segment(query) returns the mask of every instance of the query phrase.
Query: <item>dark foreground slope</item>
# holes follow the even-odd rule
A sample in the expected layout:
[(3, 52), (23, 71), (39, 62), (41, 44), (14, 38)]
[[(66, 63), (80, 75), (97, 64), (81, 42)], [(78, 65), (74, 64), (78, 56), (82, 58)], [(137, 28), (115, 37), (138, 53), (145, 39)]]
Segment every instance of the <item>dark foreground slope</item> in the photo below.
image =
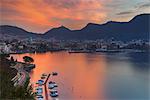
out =
[(10, 61), (6, 59), (5, 55), (0, 55), (0, 99), (3, 100), (13, 99), (14, 100), (20, 100), (31, 99), (33, 100), (34, 98), (34, 96), (30, 94), (32, 93), (32, 88), (30, 87), (31, 88), (27, 88), (29, 83), (29, 79), (23, 87), (14, 87), (12, 82), (11, 79), (17, 74), (17, 70), (14, 69), (10, 67), (11, 62)]

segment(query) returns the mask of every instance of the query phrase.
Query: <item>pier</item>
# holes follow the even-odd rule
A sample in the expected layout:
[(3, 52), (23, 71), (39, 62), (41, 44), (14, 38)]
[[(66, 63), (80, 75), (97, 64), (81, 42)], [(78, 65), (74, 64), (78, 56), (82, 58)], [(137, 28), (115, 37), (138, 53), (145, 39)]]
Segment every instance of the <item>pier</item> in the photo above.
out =
[[(52, 74), (52, 76), (56, 76), (58, 74), (55, 72), (53, 72), (49, 74), (45, 74), (43, 73), (40, 80), (38, 80), (38, 84), (37, 82), (38, 86), (42, 86), (42, 90), (46, 93), (45, 94), (42, 92), (37, 92), (41, 94), (39, 95), (42, 97), (38, 97), (40, 96), (38, 95), (37, 98), (41, 98), (43, 99), (44, 97), (44, 100), (49, 100), (50, 98), (49, 97), (50, 95), (53, 99), (53, 97), (57, 97), (58, 95), (57, 91), (53, 91), (53, 88), (58, 87), (56, 83), (51, 81), (51, 83), (47, 84), (48, 80), (49, 82), (49, 78)], [(50, 89), (50, 94), (49, 91), (47, 89)], [(51, 84), (50, 86), (48, 85)]]
[(45, 92), (45, 96), (46, 100), (48, 100), (48, 97), (47, 86), (46, 84), (51, 74), (48, 74), (48, 75), (43, 85), (44, 85)]

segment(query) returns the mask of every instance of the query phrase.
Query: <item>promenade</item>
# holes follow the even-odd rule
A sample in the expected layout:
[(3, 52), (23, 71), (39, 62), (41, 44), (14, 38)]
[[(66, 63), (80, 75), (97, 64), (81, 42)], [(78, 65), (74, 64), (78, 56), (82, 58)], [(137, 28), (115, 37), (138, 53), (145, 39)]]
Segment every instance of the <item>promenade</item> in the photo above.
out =
[[(13, 66), (10, 67), (17, 69), (16, 70), (18, 71), (16, 76), (10, 81), (13, 81), (14, 82), (14, 86), (23, 86), (27, 80), (28, 79), (30, 78), (29, 74), (25, 69), (25, 68), (28, 69), (26, 68), (31, 64), (27, 64), (20, 62), (15, 62), (17, 63)], [(31, 67), (28, 68), (29, 69), (31, 69)]]

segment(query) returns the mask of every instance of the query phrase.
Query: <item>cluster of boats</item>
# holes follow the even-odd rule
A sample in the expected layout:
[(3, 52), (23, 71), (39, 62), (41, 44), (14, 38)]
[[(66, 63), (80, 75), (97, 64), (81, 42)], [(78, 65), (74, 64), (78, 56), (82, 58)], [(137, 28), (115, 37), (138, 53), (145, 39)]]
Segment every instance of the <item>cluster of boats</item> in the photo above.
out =
[[(50, 96), (53, 97), (58, 97), (58, 90), (57, 92), (56, 87), (58, 87), (58, 86), (55, 82), (51, 81), (50, 81), (48, 85), (48, 87), (50, 90)], [(54, 76), (58, 75), (56, 72), (52, 72), (53, 77)]]
[(37, 100), (43, 100), (43, 94), (42, 96), (43, 90), (42, 86), (40, 86), (36, 88), (36, 94)]
[(37, 100), (44, 100), (43, 93), (43, 89), (42, 85), (44, 85), (44, 79), (46, 79), (47, 75), (48, 74), (42, 74), (41, 79), (36, 82), (37, 85), (36, 90), (36, 96)]
[[(44, 98), (42, 94), (43, 94), (43, 88), (42, 87), (45, 83), (45, 86), (48, 79), (48, 76), (52, 76), (50, 75), (55, 76), (59, 74), (55, 72), (52, 72), (52, 73), (48, 75), (44, 73), (42, 74), (41, 79), (36, 82), (36, 83), (38, 86), (36, 88), (36, 96), (37, 100), (44, 100)], [(58, 97), (58, 93), (56, 89), (57, 86), (58, 88), (58, 85), (54, 82), (50, 81), (48, 84), (48, 86), (49, 92), (51, 97)]]
[(50, 96), (53, 97), (58, 97), (58, 92), (55, 88), (59, 86), (54, 82), (50, 81), (48, 85), (48, 87), (50, 90)]

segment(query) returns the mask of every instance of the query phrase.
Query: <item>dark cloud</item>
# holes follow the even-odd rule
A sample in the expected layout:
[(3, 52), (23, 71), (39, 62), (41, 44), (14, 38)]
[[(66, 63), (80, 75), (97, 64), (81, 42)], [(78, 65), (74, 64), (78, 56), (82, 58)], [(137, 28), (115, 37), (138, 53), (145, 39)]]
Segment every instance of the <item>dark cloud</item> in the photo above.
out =
[(134, 13), (133, 11), (123, 11), (125, 12), (120, 12), (115, 15), (126, 15)]
[(58, 5), (60, 6), (64, 8), (70, 9), (68, 8), (74, 8), (78, 6), (76, 5), (78, 5), (80, 1), (76, 0), (70, 0), (69, 2), (65, 1), (66, 2), (62, 2)]
[(70, 8), (74, 8), (78, 6), (80, 4), (81, 0), (43, 0), (44, 2), (49, 4), (50, 5), (54, 5), (54, 6), (68, 9)]
[(139, 5), (138, 9), (139, 8), (149, 8), (150, 7), (150, 3), (145, 4)]
[(137, 10), (140, 9), (150, 8), (150, 1), (146, 1), (148, 2), (140, 2), (138, 3), (134, 6)]

